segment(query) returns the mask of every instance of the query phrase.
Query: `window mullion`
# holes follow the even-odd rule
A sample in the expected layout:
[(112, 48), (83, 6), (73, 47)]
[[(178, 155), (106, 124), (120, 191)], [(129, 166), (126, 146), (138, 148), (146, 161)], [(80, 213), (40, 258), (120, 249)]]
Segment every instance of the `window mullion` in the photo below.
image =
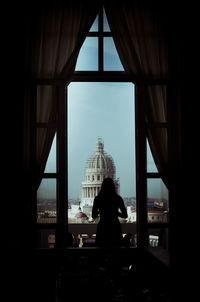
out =
[(99, 21), (98, 19), (99, 25), (99, 30), (98, 43), (99, 41), (98, 46), (98, 62), (99, 66), (98, 66), (99, 68), (98, 69), (99, 71), (103, 71), (104, 67), (103, 69), (103, 11), (101, 8), (99, 15)]
[(57, 159), (57, 163), (58, 171), (59, 178), (57, 178), (57, 218), (56, 241), (56, 246), (63, 246), (64, 242), (65, 234), (67, 226), (67, 220), (66, 213), (67, 205), (66, 201), (67, 195), (67, 180), (66, 176), (67, 172), (67, 158), (66, 153), (67, 147), (66, 130), (67, 132), (66, 125), (66, 101), (65, 86), (60, 84), (59, 88), (58, 111), (59, 116), (58, 121), (58, 129), (57, 138), (58, 136), (57, 145), (57, 153), (58, 155)]
[(145, 128), (143, 96), (143, 87), (137, 84), (136, 89), (135, 101), (136, 135), (136, 191), (137, 213), (137, 246), (142, 248), (148, 246), (147, 222), (147, 189), (146, 166), (147, 168), (146, 161), (146, 133)]

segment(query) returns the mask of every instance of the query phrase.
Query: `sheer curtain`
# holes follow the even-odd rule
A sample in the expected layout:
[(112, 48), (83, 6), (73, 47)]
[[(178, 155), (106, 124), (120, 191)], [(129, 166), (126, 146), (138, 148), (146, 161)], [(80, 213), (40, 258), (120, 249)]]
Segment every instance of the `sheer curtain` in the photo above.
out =
[[(80, 1), (75, 0), (71, 1), (49, 3), (48, 7), (38, 7), (34, 8), (27, 30), (26, 49), (26, 76), (31, 79), (48, 79), (65, 80), (65, 83), (69, 82), (71, 74), (74, 70), (78, 54), (86, 35), (90, 28), (99, 10), (99, 1)], [(57, 121), (57, 109), (58, 95), (56, 86), (50, 84), (37, 86), (36, 99), (37, 97), (36, 122), (42, 122), (48, 125)], [(55, 135), (55, 128), (47, 127), (38, 132), (36, 154), (36, 167), (34, 167), (34, 173), (36, 177), (36, 187), (38, 187), (40, 182), (39, 176), (44, 170), (54, 135)], [(24, 161), (25, 170), (29, 167), (30, 161), (30, 149), (28, 141), (29, 139), (29, 121), (27, 112), (30, 110), (30, 86), (26, 90), (25, 110), (24, 143), (25, 163)]]
[[(144, 88), (145, 114), (146, 123), (166, 122), (166, 87), (157, 85), (149, 85), (149, 83), (166, 80), (168, 76), (168, 58), (167, 25), (165, 15), (166, 9), (163, 3), (142, 0), (126, 1), (116, 2), (114, 6), (110, 3), (105, 3), (105, 9), (116, 47), (123, 65), (126, 72), (132, 76), (133, 81), (137, 84), (142, 84)], [(147, 133), (151, 150), (159, 172), (166, 174), (168, 161), (167, 150), (167, 131), (163, 128), (158, 129), (151, 127)], [(167, 176), (162, 179), (167, 183)]]

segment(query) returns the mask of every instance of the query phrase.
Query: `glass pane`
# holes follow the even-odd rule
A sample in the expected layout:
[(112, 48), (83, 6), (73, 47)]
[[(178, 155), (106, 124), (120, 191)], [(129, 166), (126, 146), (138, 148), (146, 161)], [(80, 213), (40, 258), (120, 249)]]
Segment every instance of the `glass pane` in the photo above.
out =
[(94, 32), (98, 31), (98, 16), (97, 16), (91, 28), (90, 27), (90, 32)]
[(158, 174), (158, 171), (153, 158), (150, 148), (148, 140), (146, 140), (147, 146), (147, 172), (153, 172), (151, 173), (155, 172), (153, 173), (157, 172)]
[(107, 17), (104, 9), (103, 12), (103, 31), (106, 32), (110, 32), (111, 31), (108, 23)]
[(69, 209), (68, 213), (69, 223), (85, 223), (92, 222), (91, 213), (94, 197), (98, 194), (104, 177), (109, 176), (115, 179), (118, 190), (123, 199), (128, 212), (128, 219), (121, 222), (136, 222), (136, 214), (135, 162), (134, 111), (134, 85), (131, 83), (92, 83), (71, 83), (68, 88), (68, 181), (69, 203)]
[(124, 71), (124, 69), (122, 65), (118, 54), (112, 37), (104, 37), (104, 70), (107, 71)]
[(98, 38), (96, 37), (87, 37), (84, 42), (80, 50), (79, 56), (78, 57), (76, 66), (75, 70), (78, 71), (97, 71), (98, 69)]
[(55, 134), (52, 144), (48, 158), (45, 169), (45, 171), (43, 172), (48, 173), (56, 173), (56, 161), (57, 163), (56, 156), (56, 140), (57, 136)]
[(156, 232), (151, 232), (149, 235), (149, 246), (154, 247), (158, 247), (159, 245), (159, 232), (157, 229)]
[(163, 227), (161, 228), (156, 228), (148, 229), (149, 241), (149, 246), (152, 247), (160, 247), (164, 248), (161, 250), (160, 251), (160, 256), (161, 256), (163, 260), (168, 261), (168, 256), (166, 253), (162, 254), (163, 251), (164, 253), (163, 249), (165, 249), (168, 250), (168, 232), (169, 232), (168, 228)]
[(148, 222), (155, 223), (161, 223), (168, 222), (168, 214), (169, 210), (168, 205), (168, 190), (165, 185), (161, 179), (148, 179), (147, 182), (147, 204), (148, 218)]
[(56, 221), (56, 179), (42, 179), (42, 180), (37, 192), (37, 222), (40, 223), (55, 223)]
[[(163, 172), (168, 163), (168, 143), (167, 128), (160, 128), (152, 127), (147, 130), (147, 135), (150, 142), (151, 139), (152, 143), (152, 153), (154, 152), (156, 157), (157, 157), (154, 161), (157, 168), (161, 173)], [(150, 171), (149, 171), (147, 172), (152, 172)]]
[(37, 94), (36, 113), (36, 121), (39, 123), (44, 123), (55, 122), (56, 120), (57, 97), (57, 90), (56, 86), (44, 85), (38, 85), (37, 88)]

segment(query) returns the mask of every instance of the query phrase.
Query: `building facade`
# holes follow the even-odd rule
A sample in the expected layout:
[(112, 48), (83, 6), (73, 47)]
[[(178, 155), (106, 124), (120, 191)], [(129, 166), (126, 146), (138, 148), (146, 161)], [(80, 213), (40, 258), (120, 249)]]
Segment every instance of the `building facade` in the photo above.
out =
[(119, 192), (119, 181), (116, 177), (116, 170), (114, 162), (111, 156), (104, 152), (104, 144), (102, 140), (98, 139), (96, 146), (96, 152), (92, 156), (87, 159), (85, 170), (85, 178), (81, 185), (81, 201), (80, 206), (82, 211), (90, 218), (94, 199), (98, 194), (100, 190), (103, 180), (107, 177), (111, 177), (115, 183), (116, 191)]

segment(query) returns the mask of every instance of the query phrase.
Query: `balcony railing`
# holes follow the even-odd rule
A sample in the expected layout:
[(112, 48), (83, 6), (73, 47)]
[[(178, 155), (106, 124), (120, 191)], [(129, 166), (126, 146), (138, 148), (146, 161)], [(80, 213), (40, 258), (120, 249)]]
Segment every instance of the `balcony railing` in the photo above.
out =
[[(92, 224), (86, 223), (81, 223), (79, 224), (68, 224), (68, 231), (73, 234), (86, 234), (90, 237), (94, 234), (96, 234), (96, 230), (97, 224), (91, 223)], [(121, 225), (122, 229), (122, 233), (126, 234), (127, 233), (137, 234), (136, 233), (136, 223), (122, 223)]]
[[(37, 224), (38, 236), (38, 246), (44, 248), (53, 247), (53, 246), (55, 242), (55, 238), (56, 224), (54, 219), (54, 222), (50, 219), (49, 223), (43, 224), (44, 223), (39, 223)], [(93, 223), (70, 223), (72, 224), (68, 224), (68, 232), (70, 232), (76, 238), (93, 238), (96, 233), (97, 224)], [(125, 234), (130, 233), (134, 237), (136, 234), (136, 223), (123, 223), (121, 224), (122, 228), (122, 233)]]
[[(81, 247), (85, 239), (92, 240), (96, 237), (96, 232), (97, 224), (91, 223), (74, 223), (72, 224), (68, 224), (68, 232), (70, 232), (78, 243), (78, 246)], [(163, 247), (168, 249), (167, 239), (168, 237), (168, 224), (162, 223), (148, 223), (149, 237), (149, 246), (158, 246), (158, 244), (162, 244)], [(56, 224), (54, 223), (49, 224), (37, 224), (38, 234), (38, 247), (43, 248), (50, 248), (54, 247), (55, 242), (55, 238)], [(122, 223), (121, 225), (123, 234), (131, 234), (133, 239), (133, 243), (136, 247), (137, 229), (136, 223)]]

